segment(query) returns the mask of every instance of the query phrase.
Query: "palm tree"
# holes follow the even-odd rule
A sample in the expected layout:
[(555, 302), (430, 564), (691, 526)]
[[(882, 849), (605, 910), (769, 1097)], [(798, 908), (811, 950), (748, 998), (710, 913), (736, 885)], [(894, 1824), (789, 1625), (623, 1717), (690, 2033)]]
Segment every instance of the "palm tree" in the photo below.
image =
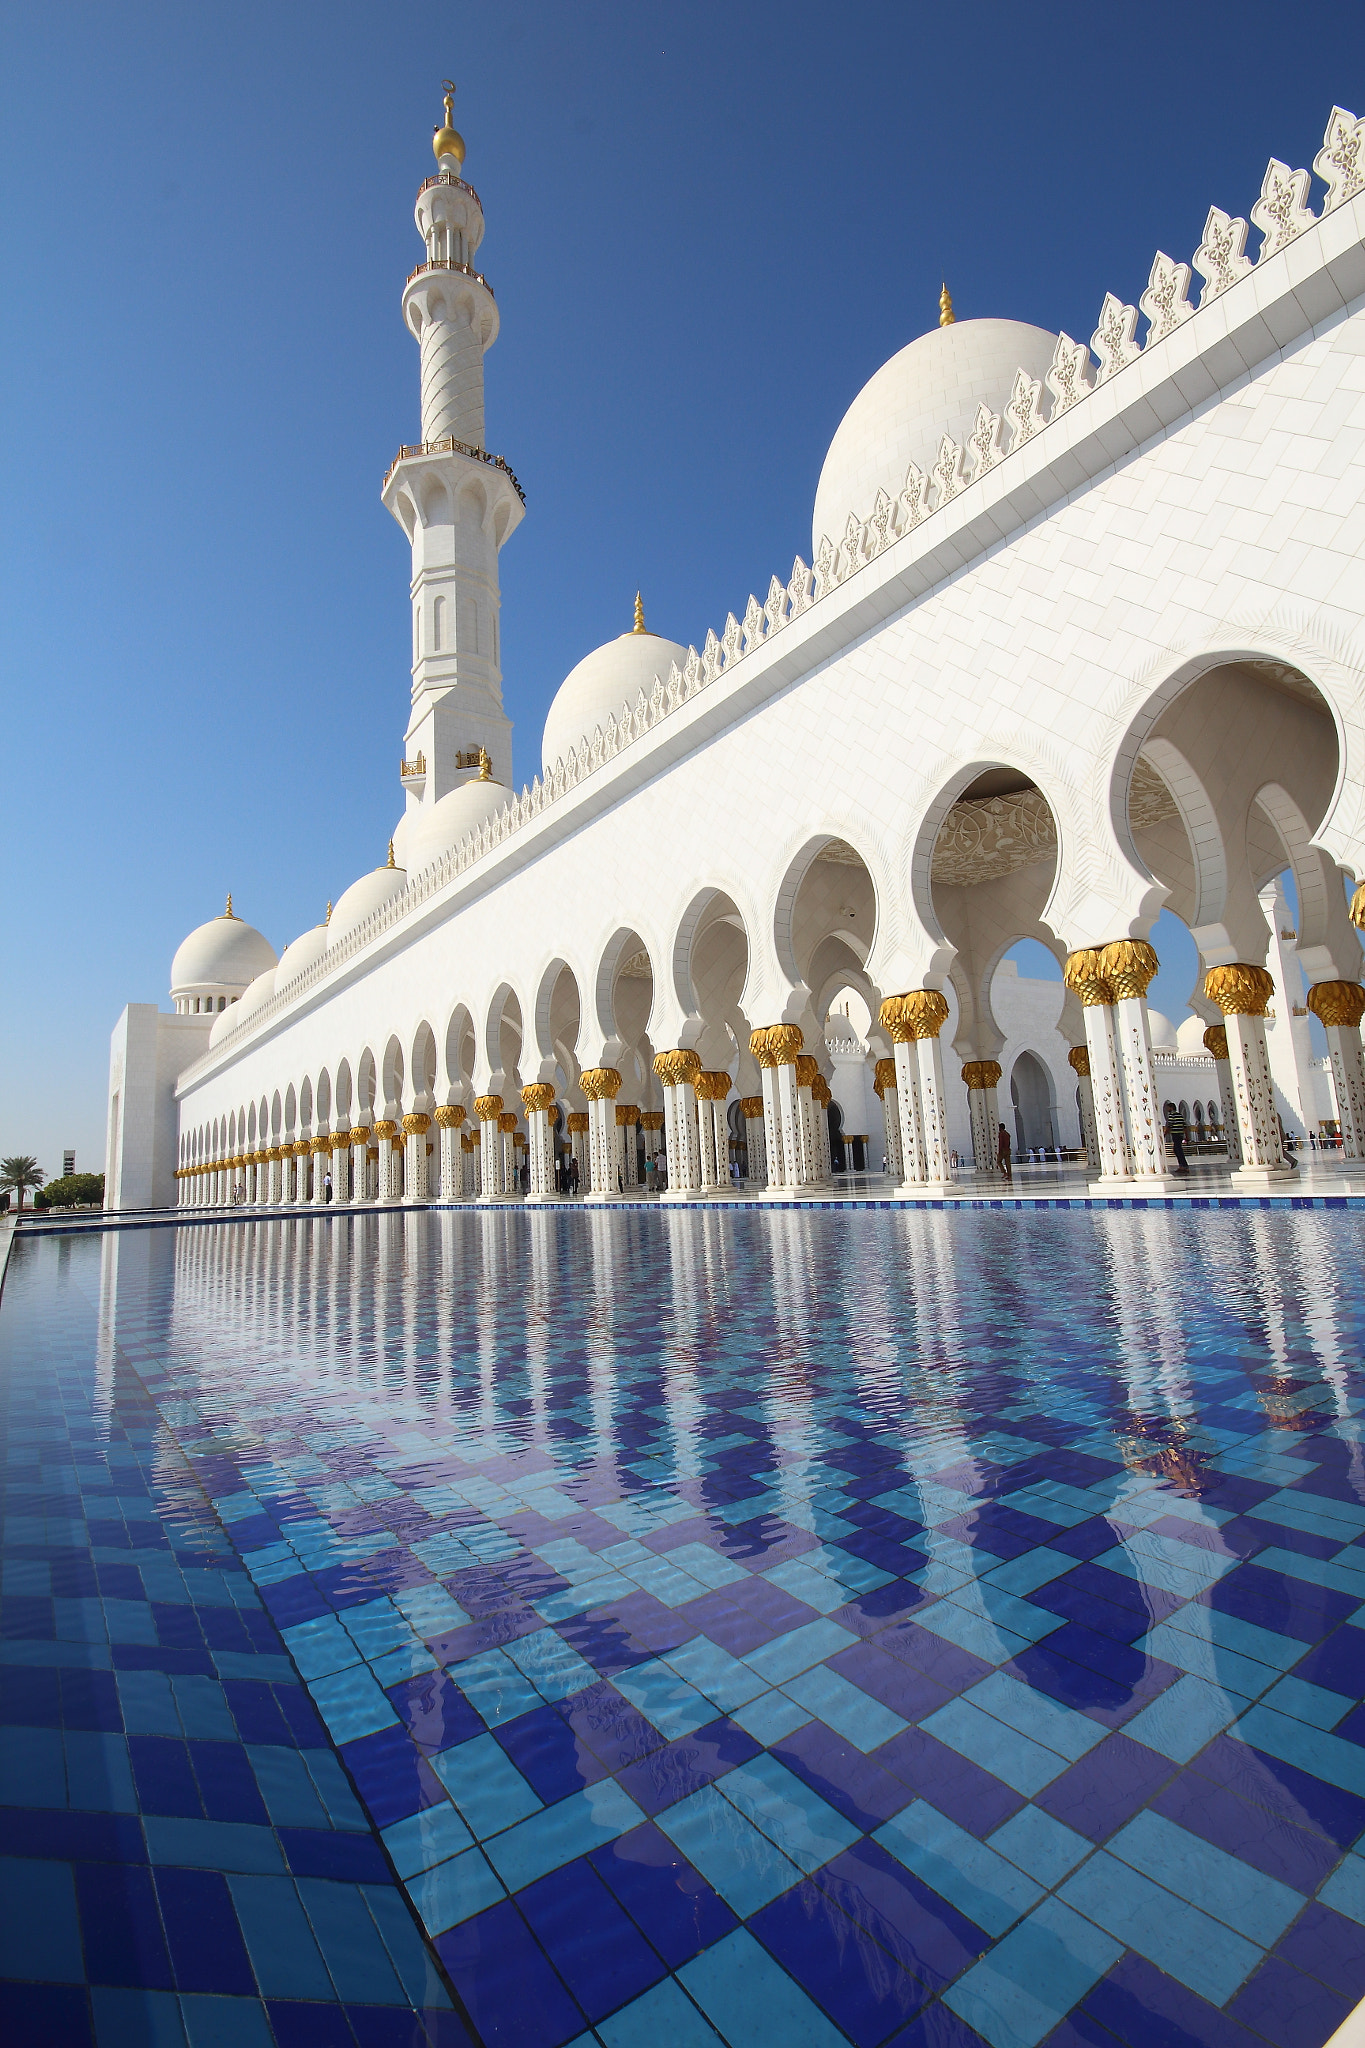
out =
[(25, 1191), (42, 1187), (46, 1176), (38, 1164), (36, 1157), (29, 1155), (14, 1155), (0, 1160), (0, 1192), (17, 1193), (19, 1212), (23, 1211)]

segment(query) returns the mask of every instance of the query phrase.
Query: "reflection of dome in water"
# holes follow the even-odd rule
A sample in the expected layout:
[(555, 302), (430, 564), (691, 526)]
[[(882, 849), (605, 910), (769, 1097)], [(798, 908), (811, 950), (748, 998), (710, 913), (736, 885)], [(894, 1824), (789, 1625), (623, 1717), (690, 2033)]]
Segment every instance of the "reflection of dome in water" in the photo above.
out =
[(872, 513), (879, 487), (894, 501), (904, 487), (910, 462), (929, 475), (945, 434), (964, 446), (982, 401), (999, 414), (1008, 403), (1019, 368), (1040, 380), (1052, 363), (1057, 338), (1045, 330), (1013, 320), (981, 319), (958, 321), (934, 329), (909, 343), (878, 370), (853, 400), (833, 437), (821, 473), (815, 501), (812, 547), (816, 552), (824, 535), (838, 545), (851, 513), (862, 521)]

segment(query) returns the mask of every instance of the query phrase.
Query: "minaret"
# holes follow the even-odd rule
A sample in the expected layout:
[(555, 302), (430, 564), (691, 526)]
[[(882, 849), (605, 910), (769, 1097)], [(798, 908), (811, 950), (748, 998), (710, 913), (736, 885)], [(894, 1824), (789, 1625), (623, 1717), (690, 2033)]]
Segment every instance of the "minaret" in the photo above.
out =
[(412, 547), (413, 666), (411, 712), (403, 748), (403, 781), (410, 815), (479, 773), (479, 749), (487, 750), (495, 780), (511, 785), (511, 725), (503, 710), (499, 650), (498, 551), (523, 516), (523, 499), (513, 472), (485, 449), (483, 356), (498, 334), (499, 318), (491, 287), (473, 264), (485, 230), (479, 195), (461, 177), (466, 145), (450, 124), (454, 84), (445, 81), (445, 120), (432, 141), (439, 170), (419, 190), (414, 217), (427, 254), (405, 283), (402, 314), (421, 349), (421, 442), (401, 448), (383, 484), (383, 502), (403, 527)]

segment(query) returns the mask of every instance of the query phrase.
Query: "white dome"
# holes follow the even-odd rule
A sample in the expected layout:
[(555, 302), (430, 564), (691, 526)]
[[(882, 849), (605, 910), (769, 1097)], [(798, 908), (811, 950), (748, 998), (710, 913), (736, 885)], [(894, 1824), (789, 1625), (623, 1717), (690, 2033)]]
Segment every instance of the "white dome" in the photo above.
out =
[(352, 932), (376, 909), (406, 888), (408, 875), (403, 868), (383, 866), (364, 875), (346, 889), (334, 907), (331, 919), (326, 929), (326, 945), (333, 948)]
[(1151, 1043), (1154, 1049), (1172, 1050), (1177, 1047), (1177, 1029), (1169, 1018), (1153, 1008), (1148, 1008), (1148, 1021)]
[(1205, 1054), (1207, 1049), (1204, 1045), (1204, 1033), (1207, 1027), (1202, 1017), (1190, 1015), (1178, 1028), (1175, 1039), (1177, 1049), (1184, 1054)]
[(260, 974), (252, 981), (238, 1003), (222, 1014), (224, 1018), (230, 1017), (234, 1023), (239, 1023), (262, 1006), (274, 992), (276, 980), (276, 970), (272, 968)]
[(879, 487), (895, 502), (912, 461), (928, 475), (945, 434), (965, 445), (980, 402), (1002, 414), (1019, 368), (1040, 379), (1052, 364), (1057, 336), (1031, 325), (1009, 320), (981, 319), (956, 322), (930, 331), (908, 344), (878, 370), (850, 405), (828, 449), (817, 489), (813, 525), (813, 551), (825, 535), (837, 546), (843, 537), (850, 512), (862, 521), (872, 513)]
[(281, 956), (276, 971), (276, 985), (281, 989), (291, 980), (322, 957), (327, 943), (327, 925), (319, 924), (303, 933), (289, 945)]
[(432, 806), (425, 807), (411, 818), (406, 840), (408, 869), (415, 875), (455, 846), (470, 832), (489, 820), (509, 801), (511, 793), (506, 786), (493, 781), (474, 778), (452, 788)]
[(261, 933), (228, 911), (193, 930), (178, 947), (171, 966), (171, 997), (209, 993), (240, 994), (258, 974), (277, 965), (274, 950)]
[(543, 769), (547, 774), (561, 757), (565, 757), (600, 726), (605, 730), (609, 718), (619, 715), (624, 704), (633, 708), (641, 693), (649, 695), (655, 676), (666, 678), (671, 662), (682, 667), (688, 657), (686, 648), (648, 631), (631, 631), (591, 652), (569, 673), (556, 694), (545, 723), (542, 747)]
[(240, 999), (216, 1014), (209, 1033), (209, 1046), (213, 1047), (242, 1019), (242, 1005)]

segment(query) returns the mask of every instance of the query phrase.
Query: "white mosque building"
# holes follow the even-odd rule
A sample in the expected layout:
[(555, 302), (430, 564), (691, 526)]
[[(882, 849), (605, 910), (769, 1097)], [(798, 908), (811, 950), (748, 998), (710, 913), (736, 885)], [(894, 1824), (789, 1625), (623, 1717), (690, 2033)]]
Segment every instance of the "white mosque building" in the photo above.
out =
[[(741, 1171), (748, 1189), (782, 1201), (820, 1195), (840, 1167), (887, 1164), (904, 1199), (941, 1198), (993, 1167), (1002, 1122), (1019, 1146), (1081, 1149), (1100, 1191), (1153, 1194), (1170, 1185), (1162, 1111), (1172, 1101), (1228, 1150), (1238, 1186), (1267, 1188), (1287, 1173), (1282, 1132), (1340, 1121), (1343, 1165), (1365, 1164), (1362, 949), (1348, 906), (1365, 869), (1365, 123), (1335, 107), (1311, 171), (1272, 160), (1246, 217), (1213, 208), (1189, 262), (1159, 252), (1134, 297), (1105, 295), (1088, 342), (1007, 319), (941, 320), (873, 374), (840, 423), (819, 477), (810, 550), (687, 646), (635, 623), (572, 669), (549, 710), (537, 774), (518, 791), (501, 688), (499, 557), (526, 509), (514, 471), (486, 444), (483, 363), (500, 318), (479, 258), (486, 223), (448, 101), (415, 215), (425, 254), (403, 288), (402, 314), (421, 351), (421, 439), (399, 448), (381, 490), (412, 551), (412, 690), (392, 848), (281, 954), (229, 908), (187, 937), (172, 963), (172, 1012), (131, 1004), (113, 1033), (107, 1163), (110, 1207), (554, 1200), (556, 1162), (571, 1151), (591, 1200), (620, 1200), (665, 1156), (667, 1200), (708, 1199)], [(1200, 954), (1191, 1018), (1178, 1030), (1148, 1012), (1153, 922), (1165, 906), (1186, 922)], [(1061, 982), (1021, 977), (1009, 955), (1021, 938), (1042, 942), (1063, 969)], [(1313, 1058), (1310, 1014), (1325, 1026), (1328, 1062)]]

